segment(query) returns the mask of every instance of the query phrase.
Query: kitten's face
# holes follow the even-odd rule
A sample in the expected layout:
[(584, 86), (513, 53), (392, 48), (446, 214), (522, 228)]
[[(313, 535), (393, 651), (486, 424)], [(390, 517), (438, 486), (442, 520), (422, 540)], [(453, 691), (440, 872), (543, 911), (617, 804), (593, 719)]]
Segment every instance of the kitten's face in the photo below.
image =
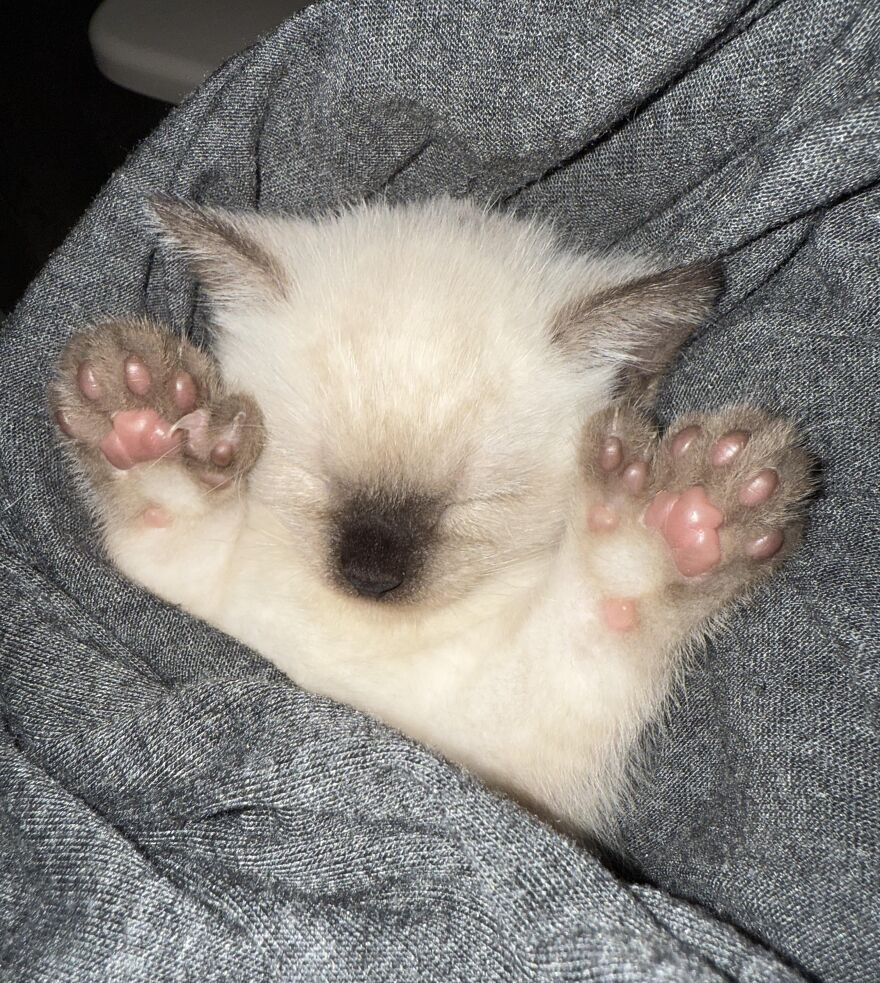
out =
[[(335, 365), (339, 388), (331, 399), (321, 383), (301, 387), (304, 399), (291, 414), (280, 392), (263, 402), (271, 438), (254, 478), (254, 492), (282, 516), (309, 567), (335, 590), (374, 602), (441, 605), (467, 592), (477, 583), (512, 572), (510, 568), (533, 560), (556, 548), (563, 530), (575, 474), (577, 408), (546, 398), (546, 387), (500, 389), (477, 368), (455, 373), (433, 361), (420, 379), (391, 360), (380, 372), (368, 370), (350, 347), (338, 342), (301, 365)], [(307, 372), (317, 382), (319, 370)]]
[[(671, 322), (663, 281), (641, 277), (642, 297), (617, 286), (645, 270), (632, 262), (589, 261), (560, 251), (546, 230), (444, 200), (426, 208), (365, 208), (319, 224), (238, 219), (212, 212), (200, 229), (189, 211), (186, 228), (159, 212), (176, 241), (184, 246), (214, 302), (219, 328), (217, 353), (229, 382), (253, 393), (264, 411), (270, 439), (251, 480), (252, 493), (280, 516), (306, 569), (332, 593), (367, 604), (440, 608), (482, 585), (501, 591), (512, 576), (556, 551), (570, 514), (577, 473), (577, 438), (584, 419), (608, 403), (615, 378), (614, 358), (645, 343), (634, 313), (643, 310)], [(688, 330), (704, 315), (708, 303), (677, 300)]]
[(585, 412), (599, 408), (607, 395), (608, 369), (577, 370), (552, 345), (546, 330), (549, 311), (522, 290), (493, 257), (460, 242), (450, 256), (448, 239), (424, 241), (425, 232), (404, 257), (379, 242), (362, 242), (329, 277), (321, 266), (298, 262), (297, 290), (285, 301), (264, 307), (252, 330), (271, 354), (271, 371), (265, 371), (239, 344), (221, 345), (221, 358), (258, 396), (269, 427), (269, 442), (253, 480), (254, 492), (282, 515), (310, 568), (335, 590), (370, 602), (443, 605), (480, 583), (512, 574), (512, 569), (554, 550), (561, 537), (575, 477), (576, 436)]

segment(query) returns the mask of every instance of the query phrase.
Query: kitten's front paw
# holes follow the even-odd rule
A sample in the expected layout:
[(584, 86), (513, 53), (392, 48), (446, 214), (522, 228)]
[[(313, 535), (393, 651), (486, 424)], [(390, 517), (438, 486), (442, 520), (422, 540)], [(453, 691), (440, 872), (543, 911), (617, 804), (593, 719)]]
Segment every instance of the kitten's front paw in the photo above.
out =
[(689, 578), (705, 576), (724, 567), (738, 569), (747, 581), (763, 573), (787, 554), (800, 538), (805, 500), (814, 487), (812, 460), (799, 443), (792, 425), (754, 409), (738, 408), (713, 414), (705, 414), (678, 421), (661, 442), (654, 459), (652, 497), (642, 520), (666, 539), (678, 572)]
[(679, 420), (661, 440), (649, 422), (624, 406), (604, 413), (594, 425), (587, 466), (602, 495), (588, 505), (587, 526), (594, 534), (611, 533), (622, 523), (638, 523), (660, 535), (668, 546), (676, 571), (687, 580), (705, 578), (722, 570), (735, 572), (734, 579), (744, 584), (766, 573), (793, 547), (800, 535), (804, 501), (814, 487), (812, 460), (799, 444), (793, 426), (757, 410), (741, 408)]
[(227, 393), (215, 364), (203, 351), (147, 322), (125, 321), (105, 324), (73, 336), (63, 353), (50, 397), (58, 428), (94, 466), (126, 471), (142, 464), (174, 459), (192, 470), (208, 488), (222, 488), (248, 473), (258, 458), (264, 442), (263, 418), (254, 400), (241, 393)]

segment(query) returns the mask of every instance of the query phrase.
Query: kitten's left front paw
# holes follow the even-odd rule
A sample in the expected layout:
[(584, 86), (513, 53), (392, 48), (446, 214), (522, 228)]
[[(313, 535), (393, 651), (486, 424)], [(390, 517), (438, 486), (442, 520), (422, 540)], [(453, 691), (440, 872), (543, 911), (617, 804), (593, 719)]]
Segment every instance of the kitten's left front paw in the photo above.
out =
[(652, 497), (642, 519), (645, 525), (662, 535), (670, 549), (676, 569), (686, 578), (703, 577), (723, 567), (736, 569), (745, 582), (767, 573), (789, 552), (800, 538), (805, 499), (814, 488), (812, 460), (799, 443), (792, 424), (753, 409), (738, 408), (714, 414), (705, 414), (678, 421), (660, 443), (653, 464)]
[(604, 414), (594, 427), (588, 468), (602, 495), (588, 505), (587, 526), (594, 534), (611, 533), (622, 524), (639, 524), (663, 537), (678, 575), (692, 582), (725, 570), (732, 590), (768, 573), (799, 540), (805, 499), (814, 487), (812, 461), (797, 440), (793, 426), (757, 410), (742, 408), (680, 419), (661, 440), (649, 422), (625, 406)]

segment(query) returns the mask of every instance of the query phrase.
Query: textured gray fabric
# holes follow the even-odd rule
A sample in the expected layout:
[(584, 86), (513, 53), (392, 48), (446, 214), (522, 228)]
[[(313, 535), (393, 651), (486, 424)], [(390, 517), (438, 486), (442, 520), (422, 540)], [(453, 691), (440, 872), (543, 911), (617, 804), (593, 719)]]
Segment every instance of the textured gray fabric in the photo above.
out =
[[(113, 179), (23, 300), (0, 339), (2, 703), (6, 726), (0, 742), (0, 969), (4, 980), (478, 980), (880, 980), (880, 676), (878, 606), (878, 412), (880, 9), (866, 0), (792, 0), (578, 3), (393, 0), (384, 4), (328, 2), (309, 10), (217, 73), (151, 137)], [(625, 823), (626, 877), (411, 743), (352, 711), (301, 692), (249, 651), (128, 584), (108, 567), (55, 447), (43, 397), (50, 366), (69, 334), (99, 314), (147, 311), (204, 339), (204, 314), (179, 263), (159, 256), (142, 220), (141, 199), (157, 188), (211, 203), (309, 211), (375, 194), (401, 199), (447, 191), (552, 216), (574, 244), (662, 248), (672, 259), (724, 256), (730, 283), (719, 314), (689, 347), (663, 392), (663, 414), (749, 399), (799, 417), (826, 471), (806, 546), (698, 659), (652, 758), (646, 787)]]

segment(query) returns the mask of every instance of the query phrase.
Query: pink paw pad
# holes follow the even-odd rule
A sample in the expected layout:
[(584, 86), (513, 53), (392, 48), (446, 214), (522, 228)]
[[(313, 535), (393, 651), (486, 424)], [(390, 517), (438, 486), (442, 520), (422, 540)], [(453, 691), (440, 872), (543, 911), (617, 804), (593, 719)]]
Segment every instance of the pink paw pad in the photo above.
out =
[(91, 363), (87, 362), (83, 362), (79, 367), (77, 374), (77, 380), (80, 390), (86, 398), (92, 401), (98, 400), (101, 396), (102, 392), (97, 380), (94, 369)]
[(693, 445), (695, 441), (701, 437), (703, 431), (699, 426), (693, 425), (683, 429), (673, 438), (672, 445), (672, 452), (674, 457), (679, 458), (685, 455)]
[(206, 471), (199, 474), (199, 480), (210, 489), (221, 489), (229, 487), (232, 483), (232, 478), (223, 474), (214, 473)]
[(622, 475), (622, 480), (624, 485), (631, 494), (636, 495), (640, 494), (644, 489), (647, 482), (648, 472), (648, 466), (646, 461), (640, 460), (632, 463), (626, 467)]
[(723, 513), (712, 504), (701, 486), (692, 486), (679, 495), (665, 491), (657, 493), (646, 511), (643, 521), (646, 526), (659, 531), (670, 547), (676, 568), (685, 576), (692, 577), (707, 573), (718, 564), (721, 558), (721, 549), (718, 529), (724, 521)]
[(127, 388), (133, 393), (143, 397), (149, 393), (152, 383), (152, 377), (146, 364), (136, 356), (130, 356), (124, 362), (124, 375)]
[(604, 472), (611, 472), (617, 469), (623, 461), (623, 449), (621, 440), (616, 437), (608, 437), (603, 443), (600, 453), (600, 466)]
[(230, 464), (236, 451), (237, 443), (230, 439), (221, 439), (212, 449), (210, 453), (210, 459), (213, 464), (219, 467), (225, 467)]
[(752, 558), (758, 560), (765, 560), (771, 558), (779, 551), (783, 544), (784, 540), (783, 533), (779, 530), (772, 530), (749, 543), (746, 548), (747, 554)]
[(746, 506), (751, 507), (762, 504), (768, 500), (777, 488), (779, 479), (778, 474), (774, 469), (762, 469), (740, 489), (738, 496), (740, 503)]
[(603, 505), (596, 505), (589, 509), (587, 517), (588, 528), (594, 532), (610, 532), (615, 530), (619, 524), (619, 516), (615, 511)]
[(172, 517), (166, 510), (158, 506), (148, 506), (142, 514), (143, 521), (148, 527), (157, 529), (169, 527), (172, 523)]
[(605, 598), (600, 603), (600, 611), (602, 620), (606, 627), (612, 631), (620, 633), (627, 633), (633, 631), (638, 625), (639, 621), (638, 602), (633, 598)]
[(184, 413), (190, 413), (195, 407), (198, 395), (198, 390), (195, 381), (189, 372), (181, 371), (175, 377), (173, 383), (173, 397), (176, 407)]
[(182, 442), (180, 436), (174, 433), (171, 425), (152, 409), (120, 411), (112, 417), (113, 428), (100, 443), (100, 448), (111, 465), (121, 470), (127, 470), (138, 464), (169, 456), (178, 451)]
[(732, 463), (745, 447), (751, 435), (745, 431), (731, 431), (718, 439), (714, 444), (710, 453), (711, 463), (716, 467), (723, 467)]

